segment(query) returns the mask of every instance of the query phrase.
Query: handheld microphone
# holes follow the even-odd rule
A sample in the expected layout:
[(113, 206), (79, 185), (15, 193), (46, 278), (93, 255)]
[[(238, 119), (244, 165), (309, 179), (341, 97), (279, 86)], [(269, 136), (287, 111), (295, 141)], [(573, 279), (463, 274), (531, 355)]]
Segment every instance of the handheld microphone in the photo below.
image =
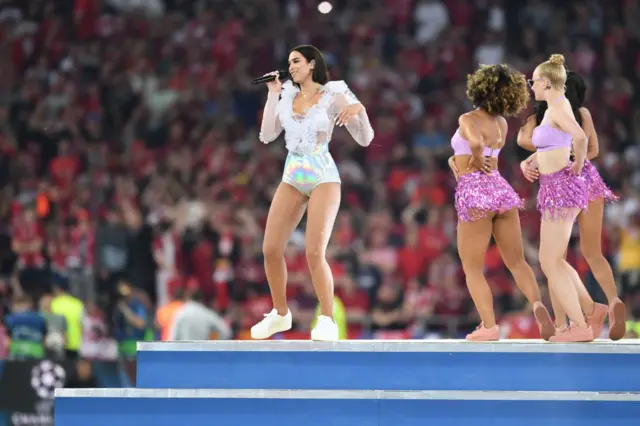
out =
[[(251, 84), (256, 85), (258, 84), (270, 82), (275, 80), (277, 76), (273, 75), (267, 75), (254, 79), (251, 83)], [(278, 76), (280, 81), (283, 81), (290, 78), (290, 73), (286, 70), (278, 70)]]

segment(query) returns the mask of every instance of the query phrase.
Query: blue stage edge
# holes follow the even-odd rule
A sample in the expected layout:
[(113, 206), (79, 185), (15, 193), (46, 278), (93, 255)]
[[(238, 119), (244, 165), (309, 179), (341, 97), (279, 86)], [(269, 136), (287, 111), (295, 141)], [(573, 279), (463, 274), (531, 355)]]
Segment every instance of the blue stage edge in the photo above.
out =
[(601, 341), (588, 344), (552, 344), (541, 341), (505, 341), (493, 343), (476, 343), (461, 341), (359, 341), (329, 343), (302, 341), (147, 342), (138, 344), (137, 389), (57, 389), (55, 403), (55, 426), (212, 426), (415, 426), (420, 425), (465, 426), (638, 426), (640, 414), (640, 340), (629, 340), (617, 342)]
[(458, 341), (348, 341), (333, 343), (302, 341), (158, 343), (139, 343), (137, 374), (137, 388), (220, 389), (288, 389), (413, 390), (558, 391), (640, 392), (640, 342), (633, 340), (614, 343), (605, 341), (586, 344), (552, 344), (540, 341), (505, 341), (494, 343), (473, 343)]
[(491, 392), (391, 392), (369, 391), (265, 391), (106, 389), (67, 390), (61, 389), (56, 392), (55, 426), (173, 426), (177, 425), (204, 426), (216, 425), (233, 426), (261, 425), (266, 426), (408, 426), (436, 424), (440, 426), (474, 426), (481, 425), (504, 426), (540, 426), (636, 426), (640, 417), (640, 394), (630, 394)]

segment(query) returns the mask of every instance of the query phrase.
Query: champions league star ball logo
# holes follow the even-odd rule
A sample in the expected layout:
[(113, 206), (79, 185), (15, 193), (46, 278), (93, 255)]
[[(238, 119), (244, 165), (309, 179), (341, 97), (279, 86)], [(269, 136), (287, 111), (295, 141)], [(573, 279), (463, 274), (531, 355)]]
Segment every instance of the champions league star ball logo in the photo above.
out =
[(43, 361), (33, 367), (31, 377), (31, 385), (39, 397), (43, 399), (52, 399), (54, 396), (54, 389), (64, 387), (66, 380), (66, 373), (63, 367), (51, 361)]

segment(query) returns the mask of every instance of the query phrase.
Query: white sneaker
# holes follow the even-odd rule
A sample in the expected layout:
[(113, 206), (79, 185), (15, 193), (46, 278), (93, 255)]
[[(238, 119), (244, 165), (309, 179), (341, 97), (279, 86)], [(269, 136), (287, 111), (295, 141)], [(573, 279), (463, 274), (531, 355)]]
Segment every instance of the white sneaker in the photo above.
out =
[(264, 315), (265, 318), (251, 328), (251, 338), (260, 340), (266, 339), (277, 333), (290, 330), (292, 327), (292, 315), (290, 309), (285, 316), (280, 316), (275, 308), (269, 313)]
[(311, 340), (318, 341), (339, 341), (339, 332), (337, 324), (335, 323), (333, 319), (327, 316), (322, 315), (318, 317), (316, 325), (311, 332)]

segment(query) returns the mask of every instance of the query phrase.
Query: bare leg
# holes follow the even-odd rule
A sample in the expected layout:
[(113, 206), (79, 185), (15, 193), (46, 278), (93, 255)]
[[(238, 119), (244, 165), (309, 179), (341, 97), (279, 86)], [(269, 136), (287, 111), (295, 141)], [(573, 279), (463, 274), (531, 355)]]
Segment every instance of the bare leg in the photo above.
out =
[(576, 288), (572, 281), (571, 267), (563, 257), (568, 245), (573, 224), (573, 218), (561, 219), (554, 220), (543, 216), (541, 223), (540, 244), (540, 265), (548, 280), (553, 292), (571, 320), (579, 327), (586, 328), (587, 324), (582, 311)]
[(457, 240), (458, 250), (462, 265), (466, 278), (466, 283), (472, 299), (485, 328), (493, 328), (496, 324), (495, 314), (493, 306), (493, 296), (488, 283), (483, 273), (485, 256), (491, 237), (493, 225), (491, 217), (469, 222), (459, 221), (457, 229)]
[(531, 304), (541, 300), (540, 290), (533, 271), (529, 264), (525, 261), (521, 229), (519, 218), (519, 212), (515, 209), (512, 210), (498, 217), (494, 222), (493, 235), (500, 251), (503, 261), (513, 276), (515, 283)]
[(602, 227), (603, 219), (604, 199), (600, 198), (591, 202), (587, 211), (583, 211), (578, 217), (578, 222), (580, 237), (581, 251), (593, 274), (606, 296), (609, 304), (609, 320), (610, 324), (609, 337), (614, 340), (618, 340), (624, 336), (626, 329), (626, 308), (618, 296), (617, 290), (611, 266), (602, 253)]
[(327, 249), (340, 204), (340, 183), (324, 183), (317, 186), (311, 194), (307, 211), (307, 227), (305, 241), (307, 257), (311, 279), (319, 301), (321, 314), (328, 317), (333, 318), (333, 275), (326, 258)]
[(277, 189), (271, 204), (267, 219), (263, 245), (264, 262), (265, 270), (270, 289), (274, 307), (280, 315), (285, 315), (288, 311), (286, 295), (287, 270), (284, 255), (285, 248), (293, 232), (299, 223), (304, 213), (307, 201), (307, 197), (289, 184), (282, 182)]
[(567, 318), (566, 313), (557, 297), (553, 288), (550, 284), (549, 287), (549, 293), (551, 300), (552, 307), (554, 314), (555, 320), (555, 324), (557, 328), (564, 328), (567, 324)]
[[(555, 319), (555, 323), (557, 328), (564, 328), (567, 324), (567, 317), (566, 313), (556, 295), (555, 292), (549, 283), (549, 294), (551, 299), (552, 307)], [(563, 257), (566, 261), (568, 254), (568, 249), (566, 249)]]
[[(596, 307), (595, 303), (584, 286), (576, 270), (572, 267), (570, 272), (572, 277), (571, 281), (576, 288), (579, 297), (581, 308), (586, 315), (590, 315), (594, 313)], [(556, 324), (559, 328), (566, 326), (566, 313), (557, 299), (555, 293), (551, 292), (552, 304), (556, 320)], [(568, 253), (568, 249), (566, 249), (563, 258), (566, 260)], [(578, 216), (578, 220), (583, 215), (582, 211)]]
[(555, 334), (555, 329), (548, 312), (541, 302), (540, 290), (534, 273), (532, 269), (525, 259), (521, 228), (518, 210), (514, 208), (496, 218), (493, 224), (493, 235), (500, 251), (503, 261), (511, 273), (516, 284), (528, 300), (533, 307), (534, 313), (540, 327), (540, 331), (543, 338), (547, 340)]
[(578, 221), (581, 251), (593, 274), (606, 296), (609, 303), (618, 296), (612, 269), (602, 253), (602, 228), (604, 200), (601, 198), (591, 202), (587, 211), (582, 212), (578, 217)]
[(594, 313), (596, 305), (591, 297), (588, 292), (575, 268), (571, 267), (569, 271), (571, 279), (571, 281), (575, 287), (579, 298), (581, 308), (586, 315), (591, 315)]

